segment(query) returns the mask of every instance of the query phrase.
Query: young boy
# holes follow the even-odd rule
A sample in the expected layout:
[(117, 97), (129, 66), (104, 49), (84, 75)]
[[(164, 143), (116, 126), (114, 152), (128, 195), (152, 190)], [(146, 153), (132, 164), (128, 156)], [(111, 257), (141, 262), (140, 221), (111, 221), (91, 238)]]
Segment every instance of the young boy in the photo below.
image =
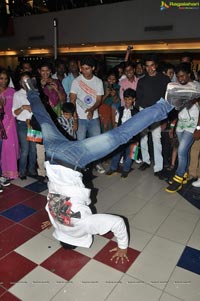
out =
[(105, 214), (92, 214), (88, 206), (91, 202), (89, 196), (90, 192), (83, 184), (81, 171), (86, 165), (107, 155), (116, 149), (120, 145), (127, 143), (130, 139), (154, 122), (162, 120), (166, 118), (168, 112), (172, 110), (174, 102), (178, 106), (180, 102), (187, 102), (191, 100), (191, 96), (187, 101), (183, 100), (169, 102), (163, 99), (161, 99), (154, 105), (143, 110), (118, 127), (112, 130), (100, 135), (79, 141), (70, 141), (63, 136), (58, 130), (43, 106), (39, 97), (38, 92), (32, 89), (30, 79), (25, 76), (24, 83), (28, 91), (27, 96), (29, 100), (34, 114), (41, 126), (43, 135), (43, 140), (48, 161), (46, 164), (46, 168), (49, 181), (48, 185), (49, 191), (48, 201), (46, 207), (51, 221), (55, 230), (53, 235), (58, 240), (71, 245), (89, 247), (92, 242), (92, 235), (97, 234), (102, 235), (111, 230), (117, 239), (118, 246), (110, 251), (114, 253), (110, 260), (121, 261), (128, 260), (127, 252), (128, 242), (128, 237), (126, 227), (122, 218), (116, 216)]
[(73, 103), (64, 103), (61, 108), (61, 116), (57, 118), (59, 123), (66, 132), (75, 139), (76, 139), (77, 121), (78, 120), (74, 118), (75, 106)]
[[(112, 158), (110, 168), (106, 174), (108, 175), (112, 175), (113, 173), (117, 171), (119, 162), (120, 162), (121, 157), (123, 157), (123, 165), (121, 177), (125, 179), (128, 175), (130, 171), (132, 162), (132, 159), (130, 155), (131, 146), (133, 143), (137, 145), (139, 144), (139, 137), (138, 135), (134, 137), (129, 141), (129, 142), (121, 146), (114, 152), (114, 156)], [(116, 126), (119, 126), (125, 122), (138, 112), (134, 105), (135, 105), (136, 93), (134, 89), (128, 88), (123, 93), (123, 98), (124, 106), (121, 106), (116, 113), (115, 122), (116, 120)]]

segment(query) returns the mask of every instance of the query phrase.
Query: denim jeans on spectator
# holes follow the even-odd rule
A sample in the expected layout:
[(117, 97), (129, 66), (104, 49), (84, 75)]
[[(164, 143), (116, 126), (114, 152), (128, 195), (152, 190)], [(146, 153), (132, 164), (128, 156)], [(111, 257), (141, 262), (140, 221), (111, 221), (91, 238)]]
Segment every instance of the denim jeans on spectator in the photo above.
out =
[(95, 118), (97, 119), (90, 119), (92, 120), (86, 119), (78, 119), (78, 127), (77, 136), (77, 140), (83, 140), (88, 137), (93, 137), (99, 135), (100, 135), (101, 131), (99, 118)]
[(168, 112), (174, 108), (168, 102), (162, 99), (152, 106), (140, 112), (118, 127), (112, 130), (94, 137), (89, 138), (79, 141), (68, 141), (58, 130), (55, 126), (52, 120), (46, 111), (40, 100), (38, 93), (34, 91), (29, 91), (27, 95), (34, 115), (41, 126), (43, 135), (43, 141), (46, 153), (46, 158), (52, 163), (59, 163), (61, 165), (70, 164), (74, 166), (74, 169), (78, 168), (83, 168), (88, 164), (101, 158), (104, 157), (113, 151), (119, 146), (126, 143), (134, 136), (154, 122), (159, 121), (166, 118)]
[(132, 163), (132, 159), (130, 157), (130, 148), (131, 144), (129, 144), (126, 146), (119, 147), (114, 154), (111, 160), (110, 170), (114, 171), (118, 169), (118, 166), (121, 158), (123, 155), (123, 165), (122, 170), (125, 172), (129, 172), (131, 168)]
[(27, 127), (26, 122), (22, 121), (17, 121), (17, 130), (20, 147), (20, 151), (19, 168), (19, 172), (20, 176), (25, 176), (27, 168), (28, 168), (29, 174), (34, 175), (36, 175), (36, 156), (37, 158), (36, 151), (36, 144), (35, 142), (31, 142), (26, 140), (27, 132)]
[(188, 171), (187, 168), (188, 170), (190, 159), (190, 150), (193, 143), (194, 142), (193, 133), (186, 131), (178, 132), (177, 130), (177, 135), (179, 143), (178, 150), (178, 166), (176, 171), (176, 175), (183, 177), (184, 173)]

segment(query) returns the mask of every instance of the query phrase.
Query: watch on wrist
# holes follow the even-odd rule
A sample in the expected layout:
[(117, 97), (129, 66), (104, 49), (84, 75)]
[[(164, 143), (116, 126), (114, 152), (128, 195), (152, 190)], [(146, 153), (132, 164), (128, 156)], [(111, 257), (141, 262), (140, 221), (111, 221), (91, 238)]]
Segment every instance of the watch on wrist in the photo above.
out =
[(196, 128), (196, 130), (200, 130), (200, 125), (197, 125)]

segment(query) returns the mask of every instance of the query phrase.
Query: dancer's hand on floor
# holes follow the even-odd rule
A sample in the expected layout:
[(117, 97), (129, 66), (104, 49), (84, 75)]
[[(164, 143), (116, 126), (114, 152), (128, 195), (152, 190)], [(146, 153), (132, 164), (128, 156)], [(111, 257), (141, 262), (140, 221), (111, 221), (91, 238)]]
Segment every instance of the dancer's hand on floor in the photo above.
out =
[(47, 227), (47, 229), (51, 228), (52, 225), (50, 221), (44, 221), (46, 222), (42, 222), (41, 226), (42, 230), (46, 229)]
[(123, 265), (125, 258), (127, 262), (128, 261), (129, 261), (127, 254), (127, 249), (121, 249), (118, 247), (115, 248), (108, 251), (111, 252), (115, 252), (111, 258), (111, 262), (113, 260), (115, 260), (116, 265), (119, 262), (120, 260)]

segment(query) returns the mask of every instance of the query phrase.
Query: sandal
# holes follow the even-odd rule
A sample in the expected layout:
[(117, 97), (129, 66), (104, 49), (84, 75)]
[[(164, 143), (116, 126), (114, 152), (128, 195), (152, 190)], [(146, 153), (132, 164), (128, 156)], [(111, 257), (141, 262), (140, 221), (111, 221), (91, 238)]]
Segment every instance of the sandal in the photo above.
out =
[(171, 171), (173, 171), (175, 167), (174, 165), (171, 165), (167, 167), (166, 170)]

